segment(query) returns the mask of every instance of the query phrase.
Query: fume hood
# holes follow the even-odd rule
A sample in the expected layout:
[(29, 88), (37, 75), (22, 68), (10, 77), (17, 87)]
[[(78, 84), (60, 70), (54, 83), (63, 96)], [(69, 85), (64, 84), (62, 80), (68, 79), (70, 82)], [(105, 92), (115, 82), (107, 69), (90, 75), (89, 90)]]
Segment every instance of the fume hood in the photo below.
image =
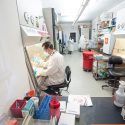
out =
[(46, 26), (42, 11), (42, 5), (40, 0), (35, 1), (31, 0), (17, 0), (18, 13), (19, 17), (19, 21), (21, 29), (21, 33), (24, 46), (27, 46), (39, 43), (41, 43), (41, 40), (44, 40), (49, 37)]
[(44, 39), (44, 41), (48, 38), (49, 38), (48, 32), (47, 31), (43, 31), (33, 28), (25, 26), (21, 26), (22, 37), (23, 39), (24, 46), (27, 46), (42, 42)]
[[(41, 46), (44, 41), (48, 40), (49, 37), (45, 22), (42, 11), (42, 7), (41, 0), (17, 0), (17, 8), (19, 17), (19, 21), (20, 25), (22, 39), (24, 52), (25, 58), (25, 60), (29, 74), (30, 78), (30, 82), (29, 83), (31, 87), (31, 88), (35, 88), (37, 95), (39, 94), (38, 83), (36, 78), (34, 74), (34, 71), (32, 61), (35, 58), (39, 55), (41, 59), (44, 54)], [(39, 46), (38, 44), (39, 42)]]

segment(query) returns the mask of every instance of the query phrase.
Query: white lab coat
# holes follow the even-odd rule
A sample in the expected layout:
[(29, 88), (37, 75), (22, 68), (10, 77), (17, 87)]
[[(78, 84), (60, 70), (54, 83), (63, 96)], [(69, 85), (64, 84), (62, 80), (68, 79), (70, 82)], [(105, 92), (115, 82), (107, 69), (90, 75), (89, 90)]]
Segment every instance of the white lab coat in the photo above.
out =
[(68, 49), (69, 51), (73, 51), (74, 49), (74, 40), (72, 39), (71, 38), (68, 42)]
[(64, 68), (64, 59), (63, 57), (59, 52), (55, 51), (54, 52), (51, 56), (50, 54), (50, 57), (48, 61), (48, 64), (46, 69), (43, 69), (43, 71), (41, 73), (42, 76), (48, 76), (48, 77), (45, 82), (44, 85), (47, 86), (60, 84), (64, 82), (65, 73)]
[(79, 43), (78, 47), (82, 49), (86, 49), (88, 44), (88, 42), (84, 35), (81, 35), (79, 42)]

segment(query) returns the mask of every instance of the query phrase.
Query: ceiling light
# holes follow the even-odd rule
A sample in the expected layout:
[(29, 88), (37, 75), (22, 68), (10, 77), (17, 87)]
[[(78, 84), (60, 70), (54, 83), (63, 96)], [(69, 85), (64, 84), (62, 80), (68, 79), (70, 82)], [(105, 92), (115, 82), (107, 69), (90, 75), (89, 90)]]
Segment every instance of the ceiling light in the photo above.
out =
[(74, 26), (77, 22), (79, 18), (88, 4), (90, 0), (83, 0), (82, 4), (81, 5), (77, 15), (76, 16), (75, 20), (73, 22), (72, 26)]

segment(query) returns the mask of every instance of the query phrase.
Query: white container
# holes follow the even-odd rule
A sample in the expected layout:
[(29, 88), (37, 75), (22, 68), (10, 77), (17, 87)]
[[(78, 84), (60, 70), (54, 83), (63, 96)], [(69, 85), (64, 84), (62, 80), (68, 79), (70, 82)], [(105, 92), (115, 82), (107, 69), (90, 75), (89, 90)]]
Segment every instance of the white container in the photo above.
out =
[(37, 97), (31, 97), (33, 98), (29, 98), (34, 102), (35, 109), (38, 109), (39, 98)]
[(125, 106), (123, 106), (122, 109), (121, 114), (123, 118), (124, 121), (125, 119)]
[(119, 107), (122, 107), (125, 103), (125, 91), (124, 93), (125, 87), (125, 81), (119, 81), (120, 84), (118, 89), (115, 93), (115, 97), (114, 104)]

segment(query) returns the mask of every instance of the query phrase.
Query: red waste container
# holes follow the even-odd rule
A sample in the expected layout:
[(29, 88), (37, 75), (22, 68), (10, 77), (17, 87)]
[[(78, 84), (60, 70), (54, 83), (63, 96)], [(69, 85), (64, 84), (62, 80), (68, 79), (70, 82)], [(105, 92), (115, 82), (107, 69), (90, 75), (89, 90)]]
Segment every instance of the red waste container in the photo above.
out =
[(92, 70), (93, 62), (93, 57), (94, 51), (84, 51), (83, 54), (83, 69), (86, 71), (91, 71)]

